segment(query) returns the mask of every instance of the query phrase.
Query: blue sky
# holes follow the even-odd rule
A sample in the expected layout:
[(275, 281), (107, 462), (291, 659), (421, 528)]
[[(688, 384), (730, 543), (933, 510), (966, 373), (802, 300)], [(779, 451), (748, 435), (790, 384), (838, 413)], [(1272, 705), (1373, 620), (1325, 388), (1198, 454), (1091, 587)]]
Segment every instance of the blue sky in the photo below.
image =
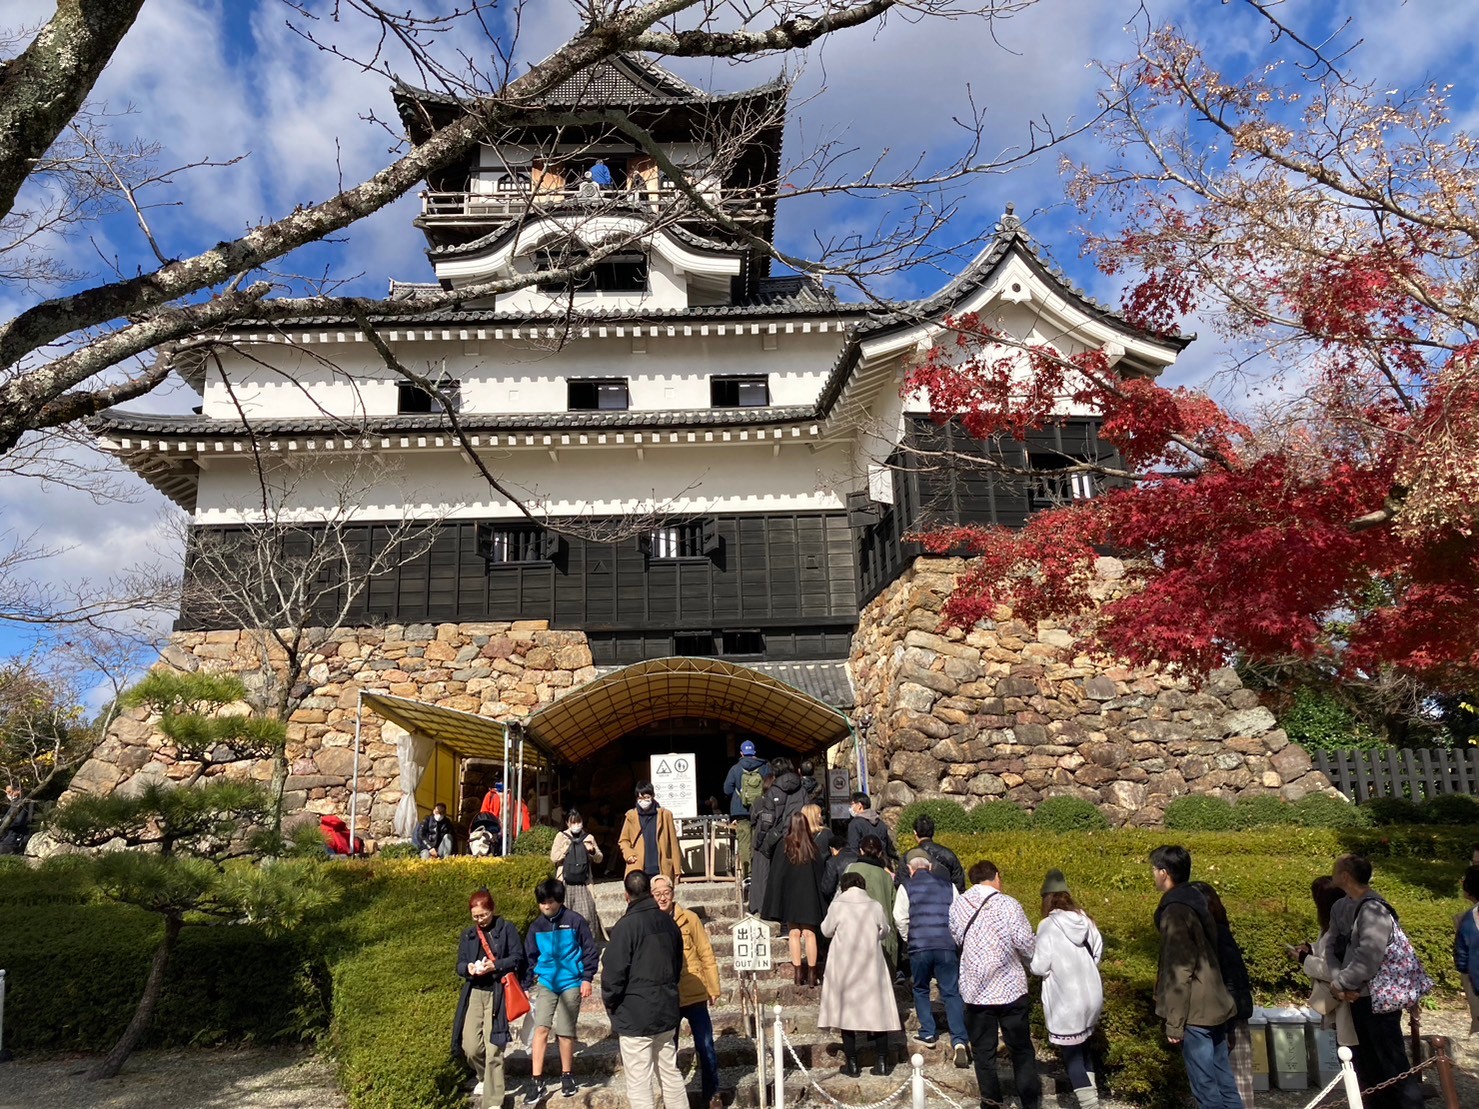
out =
[[(375, 35), (361, 23), (307, 22), (280, 0), (151, 0), (98, 87), (97, 101), (133, 112), (115, 121), (119, 136), (136, 135), (163, 143), (162, 164), (244, 157), (233, 166), (183, 174), (153, 216), (167, 253), (184, 255), (332, 193), (340, 180), (356, 181), (386, 162), (393, 139), (365, 115), (395, 121), (386, 79), (316, 50), (288, 26), (290, 20), (363, 57)], [(956, 120), (976, 105), (986, 109), (986, 156), (1023, 146), (1031, 119), (1050, 119), (1059, 128), (1092, 114), (1100, 80), (1090, 61), (1122, 59), (1134, 48), (1125, 22), (1178, 23), (1209, 47), (1230, 74), (1260, 64), (1270, 57), (1268, 26), (1242, 5), (1172, 0), (1044, 0), (991, 31), (981, 22), (891, 19), (883, 28), (847, 32), (785, 65), (800, 77), (785, 143), (790, 159), (829, 137), (856, 148), (856, 166), (887, 150), (891, 165), (951, 163), (966, 139)], [(1293, 0), (1281, 12), (1317, 38), (1351, 20), (1343, 38), (1358, 72), (1391, 87), (1453, 82), (1461, 117), (1474, 106), (1470, 55), (1479, 3), (1414, 4), (1393, 0)], [(92, 579), (160, 553), (162, 498), (132, 477), (133, 502), (98, 505), (76, 494), (0, 475), (0, 532), (40, 533), (65, 551), (36, 569), (48, 581)], [(1092, 135), (1006, 174), (976, 177), (962, 190), (957, 221), (961, 240), (977, 235), (1013, 200), (1037, 241), (1080, 283), (1104, 301), (1118, 302), (1118, 288), (1078, 254), (1081, 216), (1064, 201), (1058, 157), (1093, 160), (1108, 153)], [(410, 224), (418, 202), (411, 196), (330, 243), (306, 250), (282, 268), (301, 273), (332, 271), (358, 292), (381, 296), (389, 278), (429, 280), (421, 235)], [(781, 246), (805, 254), (810, 238), (876, 222), (884, 203), (809, 200), (781, 211)], [(118, 258), (124, 269), (152, 264), (132, 220), (118, 213), (82, 235), (54, 243), (56, 253), (95, 272), (99, 255)], [(538, 0), (525, 11), (516, 54), (526, 63), (546, 55), (577, 26), (575, 7), (564, 0)], [(769, 79), (779, 62), (744, 65), (703, 61), (671, 66), (691, 81), (717, 89), (744, 88)], [(1174, 376), (1181, 382), (1205, 381), (1226, 354), (1211, 337), (1189, 350)], [(43, 0), (6, 0), (0, 23), (25, 26), (48, 18), (54, 5)], [(941, 285), (949, 275), (929, 268), (891, 283), (893, 295), (919, 294)], [(469, 31), (449, 36), (438, 49), (451, 63), (458, 48), (480, 57), (488, 47)], [(182, 410), (196, 398), (177, 386), (132, 406)], [(25, 648), (27, 632), (0, 625), (0, 657)], [(26, 292), (0, 284), (0, 315), (27, 304)], [(452, 7), (452, 0), (416, 4), (418, 10)], [(310, 9), (327, 13), (328, 0), (315, 0)]]

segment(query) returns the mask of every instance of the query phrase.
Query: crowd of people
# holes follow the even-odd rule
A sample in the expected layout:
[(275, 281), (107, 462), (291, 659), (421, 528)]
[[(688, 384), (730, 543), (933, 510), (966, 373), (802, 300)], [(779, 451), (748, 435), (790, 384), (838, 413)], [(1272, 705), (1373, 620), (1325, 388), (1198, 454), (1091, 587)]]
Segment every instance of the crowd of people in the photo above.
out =
[[(936, 842), (929, 816), (914, 823), (916, 845), (900, 858), (891, 833), (863, 793), (853, 794), (847, 824), (829, 825), (802, 770), (781, 758), (759, 765), (752, 750), (744, 752), (726, 789), (732, 804), (748, 801), (750, 904), (784, 928), (793, 982), (803, 993), (817, 987), (818, 1027), (840, 1034), (843, 1076), (859, 1077), (866, 1052), (874, 1075), (888, 1076), (895, 1068), (893, 1041), (904, 1029), (897, 987), (912, 988), (919, 1044), (932, 1047), (949, 1034), (948, 1058), (974, 1072), (983, 1106), (1003, 1104), (997, 1046), (1006, 1048), (1021, 1109), (1040, 1109), (1042, 1096), (1031, 1023), (1030, 975), (1039, 978), (1045, 1027), (1080, 1109), (1099, 1106), (1092, 1046), (1105, 1000), (1099, 970), (1106, 940), (1056, 869), (1040, 883), (1040, 921), (1034, 930), (1021, 903), (1004, 892), (1001, 868), (984, 859), (965, 869), (951, 850)], [(638, 1109), (652, 1105), (656, 1089), (670, 1106), (687, 1100), (675, 1055), (683, 1021), (693, 1038), (703, 1105), (722, 1106), (711, 1006), (722, 996), (718, 965), (702, 921), (679, 902), (680, 868), (672, 815), (657, 803), (651, 782), (640, 782), (618, 838), (627, 910), (606, 930), (589, 888), (602, 852), (573, 809), (550, 852), (557, 874), (535, 890), (541, 913), (522, 940), (483, 889), (469, 901), (473, 925), (461, 935), (456, 972), (465, 980), (453, 1043), (477, 1073), (486, 1106), (502, 1103), (504, 1053), (512, 1037), (509, 1004), (523, 1016), (513, 984), (530, 991), (533, 1063), (529, 1101), (546, 1098), (545, 1055), (551, 1030), (557, 1042), (561, 1093), (575, 1093), (572, 1068), (579, 1008), (600, 975), (600, 993), (621, 1054), (627, 1100)], [(1362, 1087), (1384, 1086), (1367, 1103), (1377, 1109), (1417, 1109), (1423, 1099), (1403, 1044), (1400, 1015), (1431, 988), (1391, 905), (1373, 888), (1371, 863), (1348, 854), (1311, 887), (1321, 935), (1289, 950), (1312, 982), (1312, 1004), (1353, 1054)], [(1180, 1049), (1192, 1093), (1202, 1109), (1241, 1109), (1252, 1104), (1252, 985), (1227, 910), (1211, 885), (1193, 881), (1191, 854), (1169, 844), (1151, 852), (1150, 879), (1161, 896), (1153, 917), (1161, 943), (1154, 1002), (1167, 1041)], [(1454, 954), (1479, 1025), (1479, 855), (1461, 883), (1472, 907), (1456, 921)], [(932, 989), (944, 1004), (943, 1030), (933, 1009)], [(1406, 952), (1395, 973), (1391, 951)]]

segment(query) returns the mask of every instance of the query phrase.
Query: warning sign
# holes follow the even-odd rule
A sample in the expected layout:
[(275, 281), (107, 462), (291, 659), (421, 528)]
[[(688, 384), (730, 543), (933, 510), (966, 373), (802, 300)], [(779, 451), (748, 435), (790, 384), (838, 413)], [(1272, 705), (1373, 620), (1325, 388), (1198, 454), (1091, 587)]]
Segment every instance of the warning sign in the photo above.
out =
[(699, 816), (697, 794), (695, 758), (693, 754), (670, 753), (650, 756), (651, 779), (657, 801), (677, 818)]

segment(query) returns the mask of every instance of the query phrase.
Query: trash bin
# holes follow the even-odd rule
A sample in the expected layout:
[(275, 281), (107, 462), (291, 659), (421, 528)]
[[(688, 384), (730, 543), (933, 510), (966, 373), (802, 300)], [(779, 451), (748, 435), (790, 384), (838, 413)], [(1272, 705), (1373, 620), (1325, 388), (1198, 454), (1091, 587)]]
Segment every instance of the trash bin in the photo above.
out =
[(1337, 1051), (1338, 1047), (1334, 1030), (1322, 1027), (1323, 1017), (1312, 1008), (1306, 1008), (1307, 1062), (1308, 1072), (1315, 1080), (1315, 1084), (1322, 1087), (1334, 1080), (1340, 1072), (1341, 1066)]
[(1264, 1010), (1268, 1023), (1268, 1034), (1270, 1050), (1270, 1068), (1273, 1085), (1281, 1090), (1304, 1090), (1309, 1088), (1308, 1060), (1306, 1046), (1306, 1022), (1304, 1009), (1289, 1007)]
[(1253, 1075), (1253, 1088), (1255, 1092), (1267, 1092), (1270, 1088), (1270, 1076), (1268, 1030), (1268, 1021), (1265, 1011), (1261, 1008), (1255, 1008), (1249, 1022)]

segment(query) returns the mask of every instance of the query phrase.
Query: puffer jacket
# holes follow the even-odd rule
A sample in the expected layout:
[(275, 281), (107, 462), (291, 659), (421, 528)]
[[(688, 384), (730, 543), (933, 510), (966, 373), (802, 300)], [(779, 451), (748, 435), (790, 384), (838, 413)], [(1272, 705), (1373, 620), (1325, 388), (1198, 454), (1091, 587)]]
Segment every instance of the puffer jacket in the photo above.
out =
[(800, 777), (791, 770), (779, 775), (771, 788), (757, 804), (757, 833), (764, 833), (756, 838), (755, 847), (768, 857), (773, 856), (775, 850), (786, 834), (793, 816), (801, 811), (807, 802), (805, 791)]

